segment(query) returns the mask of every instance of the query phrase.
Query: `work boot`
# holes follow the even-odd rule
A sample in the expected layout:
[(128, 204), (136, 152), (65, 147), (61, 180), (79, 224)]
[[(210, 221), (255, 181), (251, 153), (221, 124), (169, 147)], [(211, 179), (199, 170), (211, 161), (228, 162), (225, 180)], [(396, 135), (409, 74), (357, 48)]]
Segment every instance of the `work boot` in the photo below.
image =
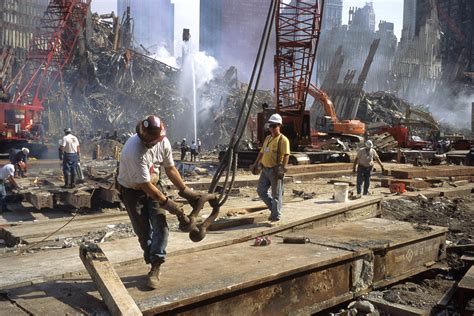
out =
[(70, 182), (70, 177), (67, 175), (65, 175), (64, 178), (65, 184), (61, 187), (64, 188), (69, 188)]
[(157, 289), (159, 285), (160, 275), (160, 263), (153, 263), (151, 269), (148, 274), (147, 277), (147, 286), (153, 289)]

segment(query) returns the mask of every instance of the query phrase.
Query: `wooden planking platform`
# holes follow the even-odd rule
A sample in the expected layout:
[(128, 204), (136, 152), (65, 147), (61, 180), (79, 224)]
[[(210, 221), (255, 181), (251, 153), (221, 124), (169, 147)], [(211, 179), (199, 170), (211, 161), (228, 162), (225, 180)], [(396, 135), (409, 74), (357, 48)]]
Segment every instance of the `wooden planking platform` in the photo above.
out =
[(462, 176), (467, 176), (474, 175), (474, 167), (462, 166), (430, 166), (428, 167), (422, 167), (410, 169), (391, 169), (390, 173), (393, 177), (401, 179), (425, 178), (428, 177), (439, 177)]
[[(218, 314), (236, 315), (243, 311), (243, 314), (281, 315), (293, 312), (313, 313), (347, 299), (363, 294), (373, 286), (386, 285), (396, 282), (402, 277), (407, 277), (427, 268), (425, 264), (429, 262), (439, 260), (447, 229), (440, 227), (432, 227), (430, 232), (419, 232), (409, 223), (379, 219), (369, 219), (352, 222), (343, 223), (331, 228), (304, 230), (292, 234), (303, 234), (311, 236), (313, 243), (307, 244), (283, 244), (277, 237), (273, 237), (273, 243), (267, 247), (255, 247), (249, 242), (203, 252), (175, 257), (163, 267), (163, 288), (149, 292), (140, 291), (138, 286), (129, 287), (129, 291), (145, 314), (165, 312), (183, 312), (187, 315)], [(137, 266), (124, 266), (117, 270), (122, 279), (140, 278), (140, 274), (136, 271)], [(189, 271), (183, 276), (182, 266), (187, 263), (196, 266), (207, 267), (203, 270)], [(181, 276), (185, 278), (184, 287), (173, 282)], [(354, 256), (350, 259), (344, 251), (350, 251)], [(330, 256), (335, 252), (337, 259)]]
[[(190, 241), (187, 233), (177, 232), (171, 232), (167, 251), (170, 256), (224, 246), (252, 239), (258, 236), (269, 234), (304, 225), (311, 225), (317, 227), (322, 227), (340, 222), (380, 216), (380, 207), (381, 197), (367, 197), (367, 198), (345, 203), (336, 203), (326, 200), (309, 200), (296, 203), (284, 204), (284, 215), (278, 226), (274, 226), (264, 223), (255, 223), (239, 227), (239, 229), (231, 228), (225, 231), (209, 232), (204, 240), (198, 243)], [(43, 252), (21, 256), (0, 258), (0, 289), (10, 288), (22, 285), (27, 285), (33, 282), (44, 282), (48, 280), (56, 280), (85, 271), (82, 265), (77, 259), (77, 249), (73, 248), (54, 250), (54, 257), (48, 252)], [(135, 237), (101, 243), (101, 247), (112, 264), (142, 261), (142, 252)]]

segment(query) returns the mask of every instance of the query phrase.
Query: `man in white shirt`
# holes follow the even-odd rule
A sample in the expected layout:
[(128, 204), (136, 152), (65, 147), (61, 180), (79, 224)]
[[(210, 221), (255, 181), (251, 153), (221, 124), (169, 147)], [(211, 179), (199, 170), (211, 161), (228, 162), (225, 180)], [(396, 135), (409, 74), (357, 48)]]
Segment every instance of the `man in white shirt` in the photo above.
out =
[(17, 189), (21, 188), (16, 182), (14, 178), (15, 168), (13, 164), (7, 164), (0, 168), (0, 212), (2, 212), (7, 211), (6, 206), (6, 192), (5, 183), (8, 181), (12, 183)]
[(76, 136), (72, 134), (71, 128), (64, 129), (65, 135), (60, 142), (59, 153), (59, 159), (63, 161), (63, 170), (65, 185), (62, 187), (69, 188), (75, 188), (75, 180), (77, 164), (80, 160), (80, 149), (79, 142)]
[(151, 264), (151, 269), (148, 274), (147, 285), (151, 288), (156, 289), (159, 283), (160, 267), (165, 260), (169, 230), (166, 220), (165, 210), (177, 216), (180, 223), (190, 222), (181, 206), (167, 197), (158, 187), (156, 183), (159, 178), (158, 174), (161, 166), (164, 167), (165, 172), (170, 180), (177, 188), (181, 197), (185, 198), (193, 205), (201, 196), (186, 186), (174, 164), (171, 145), (166, 136), (165, 127), (163, 123), (158, 117), (151, 115), (138, 123), (136, 129), (137, 133), (128, 139), (122, 150), (117, 180), (122, 200), (126, 208), (134, 230), (138, 238), (140, 245), (144, 252), (145, 263)]
[(359, 150), (353, 165), (353, 173), (357, 173), (357, 183), (356, 181), (357, 194), (360, 195), (362, 191), (362, 184), (364, 184), (363, 191), (363, 195), (368, 195), (368, 191), (370, 184), (370, 179), (372, 170), (374, 165), (374, 160), (378, 163), (384, 172), (384, 167), (377, 153), (373, 147), (373, 144), (371, 140), (368, 140), (365, 147)]

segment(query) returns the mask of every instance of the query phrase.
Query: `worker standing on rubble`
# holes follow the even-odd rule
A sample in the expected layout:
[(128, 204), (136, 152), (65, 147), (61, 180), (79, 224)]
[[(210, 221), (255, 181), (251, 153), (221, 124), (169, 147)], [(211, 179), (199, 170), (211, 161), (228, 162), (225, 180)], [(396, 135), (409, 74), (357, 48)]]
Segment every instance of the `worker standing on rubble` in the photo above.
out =
[(373, 147), (373, 144), (371, 140), (369, 140), (365, 143), (365, 147), (359, 150), (353, 165), (353, 172), (356, 173), (357, 171), (357, 184), (356, 182), (357, 190), (357, 194), (360, 195), (362, 191), (362, 184), (364, 184), (363, 191), (363, 195), (368, 195), (368, 191), (370, 184), (370, 179), (375, 160), (380, 166), (383, 173), (384, 167), (377, 153)]
[(197, 145), (193, 139), (191, 146), (190, 144), (190, 151), (191, 159), (191, 163), (192, 161), (196, 162), (196, 160), (198, 153), (198, 149)]
[(171, 200), (164, 194), (159, 181), (159, 174), (160, 166), (164, 167), (166, 175), (179, 191), (179, 195), (188, 200), (191, 204), (197, 201), (201, 196), (186, 186), (174, 164), (170, 141), (166, 138), (165, 127), (163, 123), (158, 117), (151, 115), (136, 125), (136, 134), (129, 138), (125, 144), (121, 153), (119, 169), (117, 180), (122, 201), (126, 208), (134, 230), (138, 238), (140, 245), (144, 252), (144, 259), (147, 264), (151, 264), (151, 269), (148, 274), (147, 285), (154, 289), (158, 287), (160, 276), (160, 267), (165, 261), (169, 230), (166, 219), (165, 210), (177, 216), (180, 222), (186, 217), (181, 205)]
[[(255, 162), (251, 167), (252, 173), (258, 173), (256, 170), (261, 166), (262, 168), (258, 184), (257, 191), (259, 196), (271, 211), (268, 221), (279, 221), (281, 217), (282, 200), (283, 190), (283, 178), (286, 171), (286, 167), (288, 163), (290, 151), (290, 144), (288, 138), (281, 133), (282, 117), (278, 114), (273, 114), (268, 121), (271, 134), (266, 138)], [(271, 195), (267, 194), (270, 187), (271, 189)]]
[(21, 189), (21, 188), (16, 182), (14, 178), (15, 168), (13, 164), (7, 164), (0, 168), (0, 212), (4, 212), (7, 211), (6, 206), (6, 192), (5, 183), (8, 181), (12, 183), (17, 189)]
[(180, 145), (181, 155), (181, 159), (179, 160), (184, 161), (186, 154), (187, 150), (188, 152), (188, 147), (186, 142), (186, 138), (183, 138), (183, 139)]
[(27, 161), (29, 153), (30, 152), (28, 148), (24, 147), (20, 150), (21, 149), (12, 149), (10, 152), (9, 157), (10, 163), (14, 165), (15, 169), (15, 176), (18, 174), (19, 177), (26, 177), (25, 173), (27, 172)]
[(80, 149), (79, 142), (76, 136), (73, 135), (71, 128), (64, 129), (65, 135), (60, 142), (59, 153), (59, 159), (62, 160), (63, 172), (65, 184), (63, 187), (66, 188), (75, 188), (75, 182), (77, 163), (80, 162)]

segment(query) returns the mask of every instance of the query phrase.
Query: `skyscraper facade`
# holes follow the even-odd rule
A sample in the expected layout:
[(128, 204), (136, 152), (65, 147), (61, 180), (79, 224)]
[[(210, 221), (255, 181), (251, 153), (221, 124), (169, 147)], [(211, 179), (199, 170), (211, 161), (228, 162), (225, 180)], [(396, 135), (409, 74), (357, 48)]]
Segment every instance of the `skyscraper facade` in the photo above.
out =
[(40, 23), (49, 1), (47, 0), (2, 0), (0, 3), (0, 47), (10, 47), (15, 49), (15, 54), (18, 56), (24, 56), (29, 44), (29, 42)]
[[(216, 58), (222, 67), (235, 66), (239, 74), (239, 79), (245, 82), (249, 78), (257, 53), (268, 10), (270, 5), (270, 0), (243, 0), (239, 1), (231, 0), (200, 0), (200, 50), (206, 52)], [(273, 36), (267, 51), (264, 72), (262, 76), (262, 82), (268, 89), (273, 83), (273, 56), (275, 53), (275, 41)]]
[(142, 45), (150, 52), (156, 52), (158, 48), (163, 47), (167, 49), (170, 53), (173, 53), (174, 41), (174, 4), (169, 0), (118, 0), (117, 5), (119, 20), (123, 17), (126, 12), (128, 5), (130, 8), (130, 12), (132, 20), (133, 30), (133, 45), (138, 46)]
[(342, 24), (343, 1), (344, 0), (326, 0), (325, 3), (323, 13), (323, 17), (322, 30), (330, 30), (341, 26)]

